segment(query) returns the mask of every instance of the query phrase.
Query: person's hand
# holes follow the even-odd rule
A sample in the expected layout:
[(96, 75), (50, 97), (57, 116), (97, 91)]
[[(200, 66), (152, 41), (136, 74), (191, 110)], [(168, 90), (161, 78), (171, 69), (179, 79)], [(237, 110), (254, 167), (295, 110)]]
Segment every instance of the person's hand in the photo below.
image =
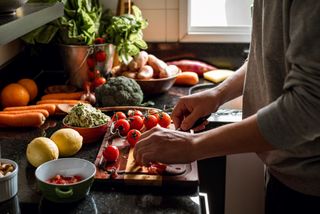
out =
[[(193, 127), (197, 119), (209, 115), (217, 110), (220, 105), (220, 103), (215, 92), (212, 90), (203, 91), (198, 93), (182, 97), (180, 99), (174, 108), (171, 117), (176, 128), (180, 128), (185, 131)], [(206, 123), (203, 123), (198, 127), (194, 130), (199, 130), (205, 127)]]
[(153, 162), (159, 162), (169, 164), (189, 163), (194, 161), (194, 155), (193, 142), (194, 138), (191, 134), (187, 132), (183, 132), (165, 128), (156, 127), (143, 133), (135, 146), (134, 153), (133, 153), (135, 161), (139, 164), (148, 165)]

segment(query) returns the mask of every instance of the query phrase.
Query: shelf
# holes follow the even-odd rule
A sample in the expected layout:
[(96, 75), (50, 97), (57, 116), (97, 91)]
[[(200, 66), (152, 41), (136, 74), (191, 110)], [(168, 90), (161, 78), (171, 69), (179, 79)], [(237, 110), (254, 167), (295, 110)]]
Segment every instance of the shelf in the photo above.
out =
[(56, 19), (62, 16), (64, 11), (64, 7), (63, 3), (59, 2), (54, 4), (44, 3), (28, 3), (21, 7), (17, 9), (15, 14), (11, 15), (1, 16), (0, 14), (0, 46), (8, 43), (30, 32), (35, 29)]

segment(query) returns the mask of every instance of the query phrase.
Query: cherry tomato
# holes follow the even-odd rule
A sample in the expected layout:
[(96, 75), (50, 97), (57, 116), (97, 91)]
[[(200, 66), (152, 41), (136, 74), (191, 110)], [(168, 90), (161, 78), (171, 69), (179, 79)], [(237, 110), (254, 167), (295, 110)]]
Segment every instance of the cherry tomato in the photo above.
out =
[(149, 111), (148, 109), (148, 114), (153, 115), (157, 114), (159, 111), (155, 109), (150, 109)]
[(139, 139), (141, 135), (141, 132), (140, 131), (135, 129), (131, 129), (128, 133), (127, 136), (127, 140), (131, 147), (134, 147), (137, 142)]
[(125, 114), (126, 113), (124, 113), (120, 111), (116, 112), (115, 112), (112, 117), (112, 121), (116, 121), (120, 119), (126, 119), (127, 118)]
[(130, 128), (133, 129), (141, 130), (141, 127), (142, 129), (144, 122), (143, 124), (143, 119), (139, 116), (135, 115), (137, 116), (133, 116), (129, 117)]
[(139, 110), (130, 110), (132, 109), (128, 110), (128, 115), (129, 117), (133, 116), (137, 116), (144, 117), (143, 113)]
[(94, 80), (95, 78), (95, 73), (94, 72), (89, 70), (88, 72), (88, 76), (89, 80)]
[(106, 55), (105, 51), (98, 51), (97, 53), (96, 51), (95, 57), (96, 55), (96, 59), (98, 62), (102, 62), (106, 60)]
[(129, 121), (128, 121), (125, 119), (120, 119), (116, 121), (114, 127), (115, 130), (114, 131), (118, 130), (120, 135), (122, 136), (126, 136), (129, 130), (130, 130), (130, 126)]
[(94, 57), (93, 56), (89, 56), (87, 59), (87, 64), (90, 69), (94, 68), (96, 63)]
[(106, 42), (104, 38), (100, 37), (99, 37), (94, 40), (94, 44), (104, 44)]
[(163, 111), (159, 112), (156, 114), (154, 115), (157, 117), (158, 123), (161, 127), (167, 128), (171, 123), (171, 117), (165, 112), (161, 112)]
[(158, 123), (156, 116), (152, 115), (148, 114), (150, 115), (147, 115), (144, 119), (144, 124), (147, 130), (148, 130), (156, 126)]
[(95, 87), (97, 87), (106, 83), (106, 79), (103, 77), (97, 77), (94, 79), (94, 83), (93, 83)]
[(117, 147), (112, 145), (109, 145), (104, 149), (102, 154), (104, 158), (105, 158), (107, 162), (115, 162), (118, 158), (120, 153), (118, 148)]

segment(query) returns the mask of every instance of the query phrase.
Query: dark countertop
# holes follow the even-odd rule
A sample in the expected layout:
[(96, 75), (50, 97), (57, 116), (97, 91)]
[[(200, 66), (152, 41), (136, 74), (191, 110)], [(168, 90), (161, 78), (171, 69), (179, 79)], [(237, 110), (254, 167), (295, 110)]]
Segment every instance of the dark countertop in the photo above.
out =
[[(34, 173), (35, 169), (28, 164), (25, 155), (27, 145), (34, 137), (50, 135), (52, 129), (6, 129), (0, 128), (0, 156), (14, 160), (19, 164), (19, 191), (17, 196), (10, 200), (0, 204), (0, 213), (16, 213), (15, 208), (20, 207), (21, 213), (55, 213), (59, 212), (66, 213), (202, 213), (199, 203), (203, 207), (198, 193), (186, 195), (171, 195), (151, 190), (142, 191), (123, 189), (122, 190), (101, 188), (101, 186), (93, 185), (90, 194), (83, 200), (78, 203), (58, 205), (49, 202), (43, 199), (37, 189)], [(41, 91), (45, 86), (53, 84), (66, 84), (65, 80), (66, 74), (61, 71), (61, 63), (57, 56), (58, 52), (56, 46), (40, 46), (38, 54), (32, 55), (29, 47), (13, 61), (18, 63), (12, 63), (0, 70), (0, 75), (7, 78), (0, 78), (0, 86), (19, 79), (23, 76), (35, 79), (39, 85)], [(221, 68), (235, 69), (240, 66), (245, 58), (244, 51), (248, 48), (248, 44), (210, 44), (150, 43), (149, 52), (154, 54), (165, 60), (172, 60), (182, 58), (192, 58), (201, 59)], [(217, 214), (224, 213), (225, 157), (219, 157), (198, 161), (199, 191), (207, 194), (211, 213)], [(150, 96), (146, 98), (155, 102), (155, 107), (162, 109), (165, 105), (171, 107), (176, 103), (180, 96), (188, 94), (189, 87), (174, 87), (169, 92), (156, 96)], [(100, 145), (100, 143), (84, 146), (76, 156), (94, 161)], [(214, 128), (224, 123), (210, 122), (206, 129)], [(39, 75), (45, 70), (48, 75)], [(50, 121), (54, 125), (56, 117)], [(11, 71), (28, 71), (27, 73)]]
[[(35, 169), (27, 161), (25, 154), (28, 143), (34, 138), (40, 136), (50, 136), (53, 131), (60, 127), (60, 117), (49, 119), (45, 122), (49, 126), (57, 125), (53, 128), (31, 128), (9, 129), (1, 128), (0, 133), (0, 157), (15, 160), (19, 166), (18, 180), (19, 188), (18, 195), (7, 203), (0, 204), (0, 207), (6, 207), (10, 206), (18, 201), (19, 202), (22, 213), (37, 212), (44, 213), (57, 212), (61, 211), (71, 213), (201, 213), (200, 200), (198, 192), (184, 194), (159, 190), (144, 188), (115, 189), (111, 188), (104, 188), (100, 185), (93, 185), (89, 195), (83, 200), (79, 202), (71, 204), (54, 204), (42, 198), (41, 194), (37, 188), (36, 179), (34, 175)], [(161, 108), (165, 105), (172, 106), (177, 100), (179, 96), (187, 94), (188, 88), (182, 87), (173, 87), (169, 92), (149, 99), (155, 102), (155, 107)], [(91, 145), (84, 145), (80, 151), (75, 157), (83, 158), (88, 160), (94, 162), (101, 143), (95, 143)]]

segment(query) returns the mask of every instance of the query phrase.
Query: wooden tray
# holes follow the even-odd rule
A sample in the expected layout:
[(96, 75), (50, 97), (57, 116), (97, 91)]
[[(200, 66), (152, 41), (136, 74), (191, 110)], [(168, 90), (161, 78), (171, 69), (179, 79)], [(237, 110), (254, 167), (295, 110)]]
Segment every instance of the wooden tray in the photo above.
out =
[[(126, 139), (118, 137), (111, 139), (112, 145), (119, 147), (120, 155), (117, 161), (113, 163), (109, 163), (104, 160), (102, 153), (106, 145), (107, 146), (110, 135), (110, 128), (109, 128), (103, 140), (96, 158), (95, 163), (97, 171), (95, 177), (95, 183), (103, 183), (104, 186), (114, 187), (119, 186), (125, 187), (132, 186), (141, 187), (141, 186), (153, 188), (156, 187), (165, 190), (176, 191), (188, 193), (196, 192), (198, 187), (198, 176), (197, 163), (168, 165), (166, 166), (166, 170), (160, 174), (155, 174), (150, 172), (147, 167), (139, 166), (135, 164), (133, 157), (133, 151)], [(118, 108), (114, 109), (102, 109), (102, 111), (126, 111), (130, 109), (137, 109), (139, 108), (129, 107), (131, 108), (125, 107)], [(149, 109), (141, 107), (139, 110), (143, 111)]]

